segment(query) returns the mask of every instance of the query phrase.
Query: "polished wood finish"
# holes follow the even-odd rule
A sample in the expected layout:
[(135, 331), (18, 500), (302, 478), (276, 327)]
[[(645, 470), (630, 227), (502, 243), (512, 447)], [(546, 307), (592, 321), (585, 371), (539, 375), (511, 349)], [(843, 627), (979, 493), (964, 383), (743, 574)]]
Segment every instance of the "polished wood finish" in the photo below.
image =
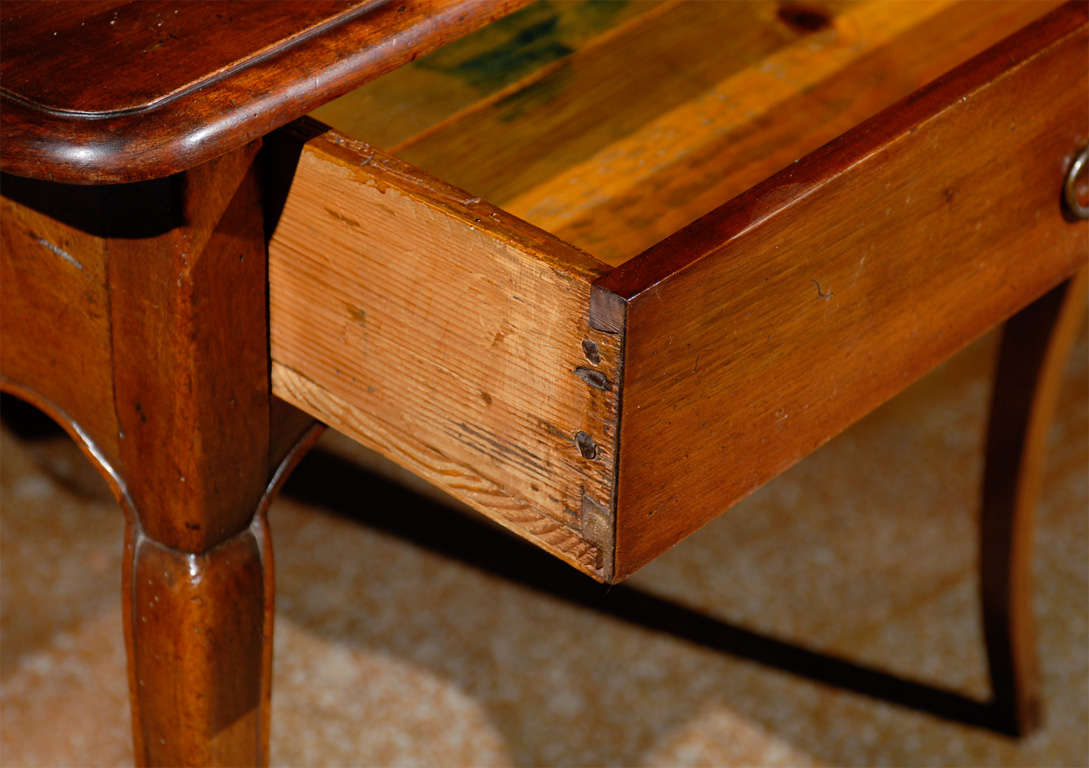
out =
[[(63, 412), (79, 404), (78, 428), (87, 434), (108, 463), (117, 463), (119, 451), (114, 408), (109, 297), (106, 289), (108, 265), (102, 236), (88, 231), (97, 210), (99, 194), (87, 195), (87, 190), (66, 188), (0, 175), (0, 244), (0, 373), (11, 386), (33, 386), (41, 408), (44, 403), (55, 403)], [(86, 211), (88, 221), (60, 220), (49, 214), (59, 209)], [(50, 412), (60, 423), (72, 423), (70, 418)]]
[[(518, 45), (452, 60), (471, 85), (410, 119), (391, 114), (386, 135), (399, 157), (305, 120), (273, 135), (259, 154), (258, 138), (339, 94), (521, 5), (523, 0), (374, 0), (370, 2), (231, 5), (206, 56), (188, 38), (219, 5), (110, 2), (48, 7), (5, 3), (0, 159), (3, 176), (0, 385), (58, 418), (108, 478), (127, 515), (124, 596), (136, 757), (141, 764), (267, 763), (273, 594), (271, 548), (263, 510), (316, 432), (305, 412), (342, 429), (602, 582), (617, 582), (1087, 263), (1087, 224), (1066, 219), (1058, 202), (1067, 163), (1089, 140), (1089, 5), (1073, 1), (922, 89), (920, 85), (1054, 5), (955, 2), (677, 3), (612, 10), (614, 22), (553, 35), (550, 20), (510, 28), (530, 57), (501, 77), (472, 81)], [(1054, 292), (1009, 324), (996, 391), (984, 516), (984, 594), (997, 709), (1016, 732), (1035, 722), (1027, 556), (1041, 445), (1072, 310)], [(120, 77), (96, 90), (57, 74), (77, 70)], [(1047, 343), (1038, 356), (1018, 351), (1027, 337)]]
[(167, 548), (137, 533), (134, 544), (129, 619), (133, 635), (131, 667), (136, 687), (135, 743), (150, 765), (266, 764), (267, 744), (262, 743), (262, 720), (267, 718), (267, 700), (262, 701), (263, 682), (272, 672), (264, 667), (264, 643), (271, 640), (271, 631), (266, 631), (265, 580), (266, 570), (256, 538), (247, 530), (205, 553), (194, 555)]
[(304, 2), (276, 0), (243, 3), (123, 2), (107, 0), (93, 3), (5, 2), (0, 20), (4, 43), (0, 119), (0, 170), (21, 176), (79, 184), (141, 181), (182, 171), (238, 148), (356, 86), (523, 5), (527, 0), (378, 0)]
[(609, 570), (612, 526), (609, 517), (615, 449), (620, 335), (590, 326), (590, 283), (606, 269), (579, 251), (461, 191), (430, 178), (364, 144), (329, 131), (306, 143), (269, 252), (271, 345), (274, 393), (407, 467), (581, 569), (604, 579)]
[(1067, 222), (1058, 201), (1067, 165), (1089, 130), (1088, 5), (1069, 4), (610, 273), (596, 285), (627, 300), (617, 509), (616, 578), (624, 577), (801, 458), (971, 341), (1085, 265), (1087, 224)]
[(247, 528), (268, 478), (253, 468), (267, 464), (269, 439), (267, 350), (261, 340), (267, 335), (264, 242), (255, 174), (250, 172), (257, 146), (252, 146), (186, 174), (183, 224), (152, 239), (110, 239), (108, 278), (114, 360), (114, 397), (120, 441), (119, 460), (145, 533), (156, 542), (184, 552), (203, 552)]
[(259, 764), (267, 761), (272, 600), (271, 551), (261, 514), (280, 478), (312, 438), (305, 424), (270, 397), (268, 369), (265, 236), (255, 168), (256, 143), (183, 175), (124, 187), (65, 187), (4, 177), (3, 227), (0, 386), (40, 406), (65, 426), (108, 478), (125, 511), (127, 556), (123, 583), (136, 756), (140, 765)]
[[(282, 49), (360, 15), (382, 3), (371, 0), (320, 0), (304, 4), (259, 0), (237, 3), (215, 0), (198, 4), (151, 0), (140, 2), (110, 0), (74, 3), (63, 0), (13, 0), (6, 3), (0, 26), (6, 45), (0, 70), (5, 95), (44, 111), (99, 116), (148, 109), (165, 100), (184, 97), (232, 74), (262, 55), (275, 55)], [(71, 77), (73, 68), (79, 68), (82, 77)], [(201, 46), (191, 44), (199, 35)]]
[(1038, 494), (1048, 434), (1069, 352), (1085, 316), (1089, 271), (1084, 269), (1074, 278), (1066, 281), (1021, 311), (1004, 325), (997, 363), (987, 439), (981, 522), (981, 580), (984, 626), (992, 687), (992, 706), (999, 726), (1013, 735), (1026, 735), (1038, 727), (1041, 719), (1040, 678), (1036, 657), (1036, 637), (1032, 601), (1032, 569), (1036, 498)]

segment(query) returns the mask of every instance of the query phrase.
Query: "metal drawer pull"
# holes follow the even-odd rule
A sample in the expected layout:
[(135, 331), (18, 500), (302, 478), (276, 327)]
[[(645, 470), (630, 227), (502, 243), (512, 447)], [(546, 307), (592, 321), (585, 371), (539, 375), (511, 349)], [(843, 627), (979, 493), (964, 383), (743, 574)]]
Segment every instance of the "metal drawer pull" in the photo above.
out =
[(1068, 209), (1073, 215), (1080, 219), (1089, 219), (1089, 206), (1083, 204), (1079, 201), (1076, 186), (1077, 178), (1089, 161), (1089, 145), (1074, 158), (1066, 176), (1064, 186), (1064, 199)]

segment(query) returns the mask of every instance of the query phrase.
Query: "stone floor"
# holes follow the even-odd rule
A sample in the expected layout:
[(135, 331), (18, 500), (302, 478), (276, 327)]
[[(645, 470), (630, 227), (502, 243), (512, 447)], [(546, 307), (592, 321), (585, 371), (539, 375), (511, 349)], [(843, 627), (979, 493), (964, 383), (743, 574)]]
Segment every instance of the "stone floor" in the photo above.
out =
[[(988, 691), (976, 599), (976, 497), (981, 471), (980, 446), (995, 338), (987, 337), (640, 572), (625, 586), (606, 591), (483, 522), (336, 435), (329, 435), (299, 470), (270, 514), (275, 540), (278, 591), (271, 758), (276, 765), (474, 766), (879, 765), (1087, 766), (1089, 759), (1089, 345), (1083, 333), (1067, 373), (1040, 506), (1035, 591), (1047, 723), (1043, 731), (1019, 743), (972, 724)], [(0, 598), (0, 765), (12, 766), (124, 765), (131, 760), (119, 594), (122, 523), (104, 486), (65, 437), (0, 432)]]

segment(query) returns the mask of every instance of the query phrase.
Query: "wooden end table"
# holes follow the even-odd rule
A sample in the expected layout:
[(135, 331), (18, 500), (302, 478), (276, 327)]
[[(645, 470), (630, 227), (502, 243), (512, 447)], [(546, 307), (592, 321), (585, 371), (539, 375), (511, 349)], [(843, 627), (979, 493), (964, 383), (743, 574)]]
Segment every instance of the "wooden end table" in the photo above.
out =
[[(988, 436), (981, 541), (983, 607), (997, 723), (1024, 734), (1040, 720), (1030, 595), (1032, 510), (1058, 379), (1086, 298), (1085, 149), (1089, 142), (1089, 5), (991, 3), (985, 15), (965, 3), (647, 3), (579, 17), (578, 6), (535, 6), (501, 45), (450, 63), (466, 89), (429, 84), (422, 63), (400, 114), (382, 91), (332, 100), (524, 5), (523, 0), (368, 0), (364, 2), (4, 2), (2, 15), (0, 387), (36, 405), (65, 427), (109, 481), (127, 516), (123, 594), (136, 761), (164, 765), (267, 763), (273, 600), (268, 500), (326, 423), (377, 449), (601, 582), (621, 580), (998, 323), (1005, 323)], [(386, 136), (385, 151), (302, 116), (321, 106)]]

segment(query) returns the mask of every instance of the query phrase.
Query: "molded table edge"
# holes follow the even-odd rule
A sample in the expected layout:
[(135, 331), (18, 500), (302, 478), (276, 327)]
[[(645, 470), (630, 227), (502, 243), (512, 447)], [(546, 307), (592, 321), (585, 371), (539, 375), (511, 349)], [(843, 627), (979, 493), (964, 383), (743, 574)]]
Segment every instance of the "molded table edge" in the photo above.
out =
[(0, 172), (70, 184), (101, 184), (133, 182), (171, 175), (214, 159), (272, 131), (328, 101), (527, 4), (528, 0), (385, 0), (361, 14), (349, 15), (302, 40), (288, 40), (280, 51), (257, 58), (198, 89), (177, 96), (144, 111), (98, 117), (43, 111), (8, 97), (0, 98)]

